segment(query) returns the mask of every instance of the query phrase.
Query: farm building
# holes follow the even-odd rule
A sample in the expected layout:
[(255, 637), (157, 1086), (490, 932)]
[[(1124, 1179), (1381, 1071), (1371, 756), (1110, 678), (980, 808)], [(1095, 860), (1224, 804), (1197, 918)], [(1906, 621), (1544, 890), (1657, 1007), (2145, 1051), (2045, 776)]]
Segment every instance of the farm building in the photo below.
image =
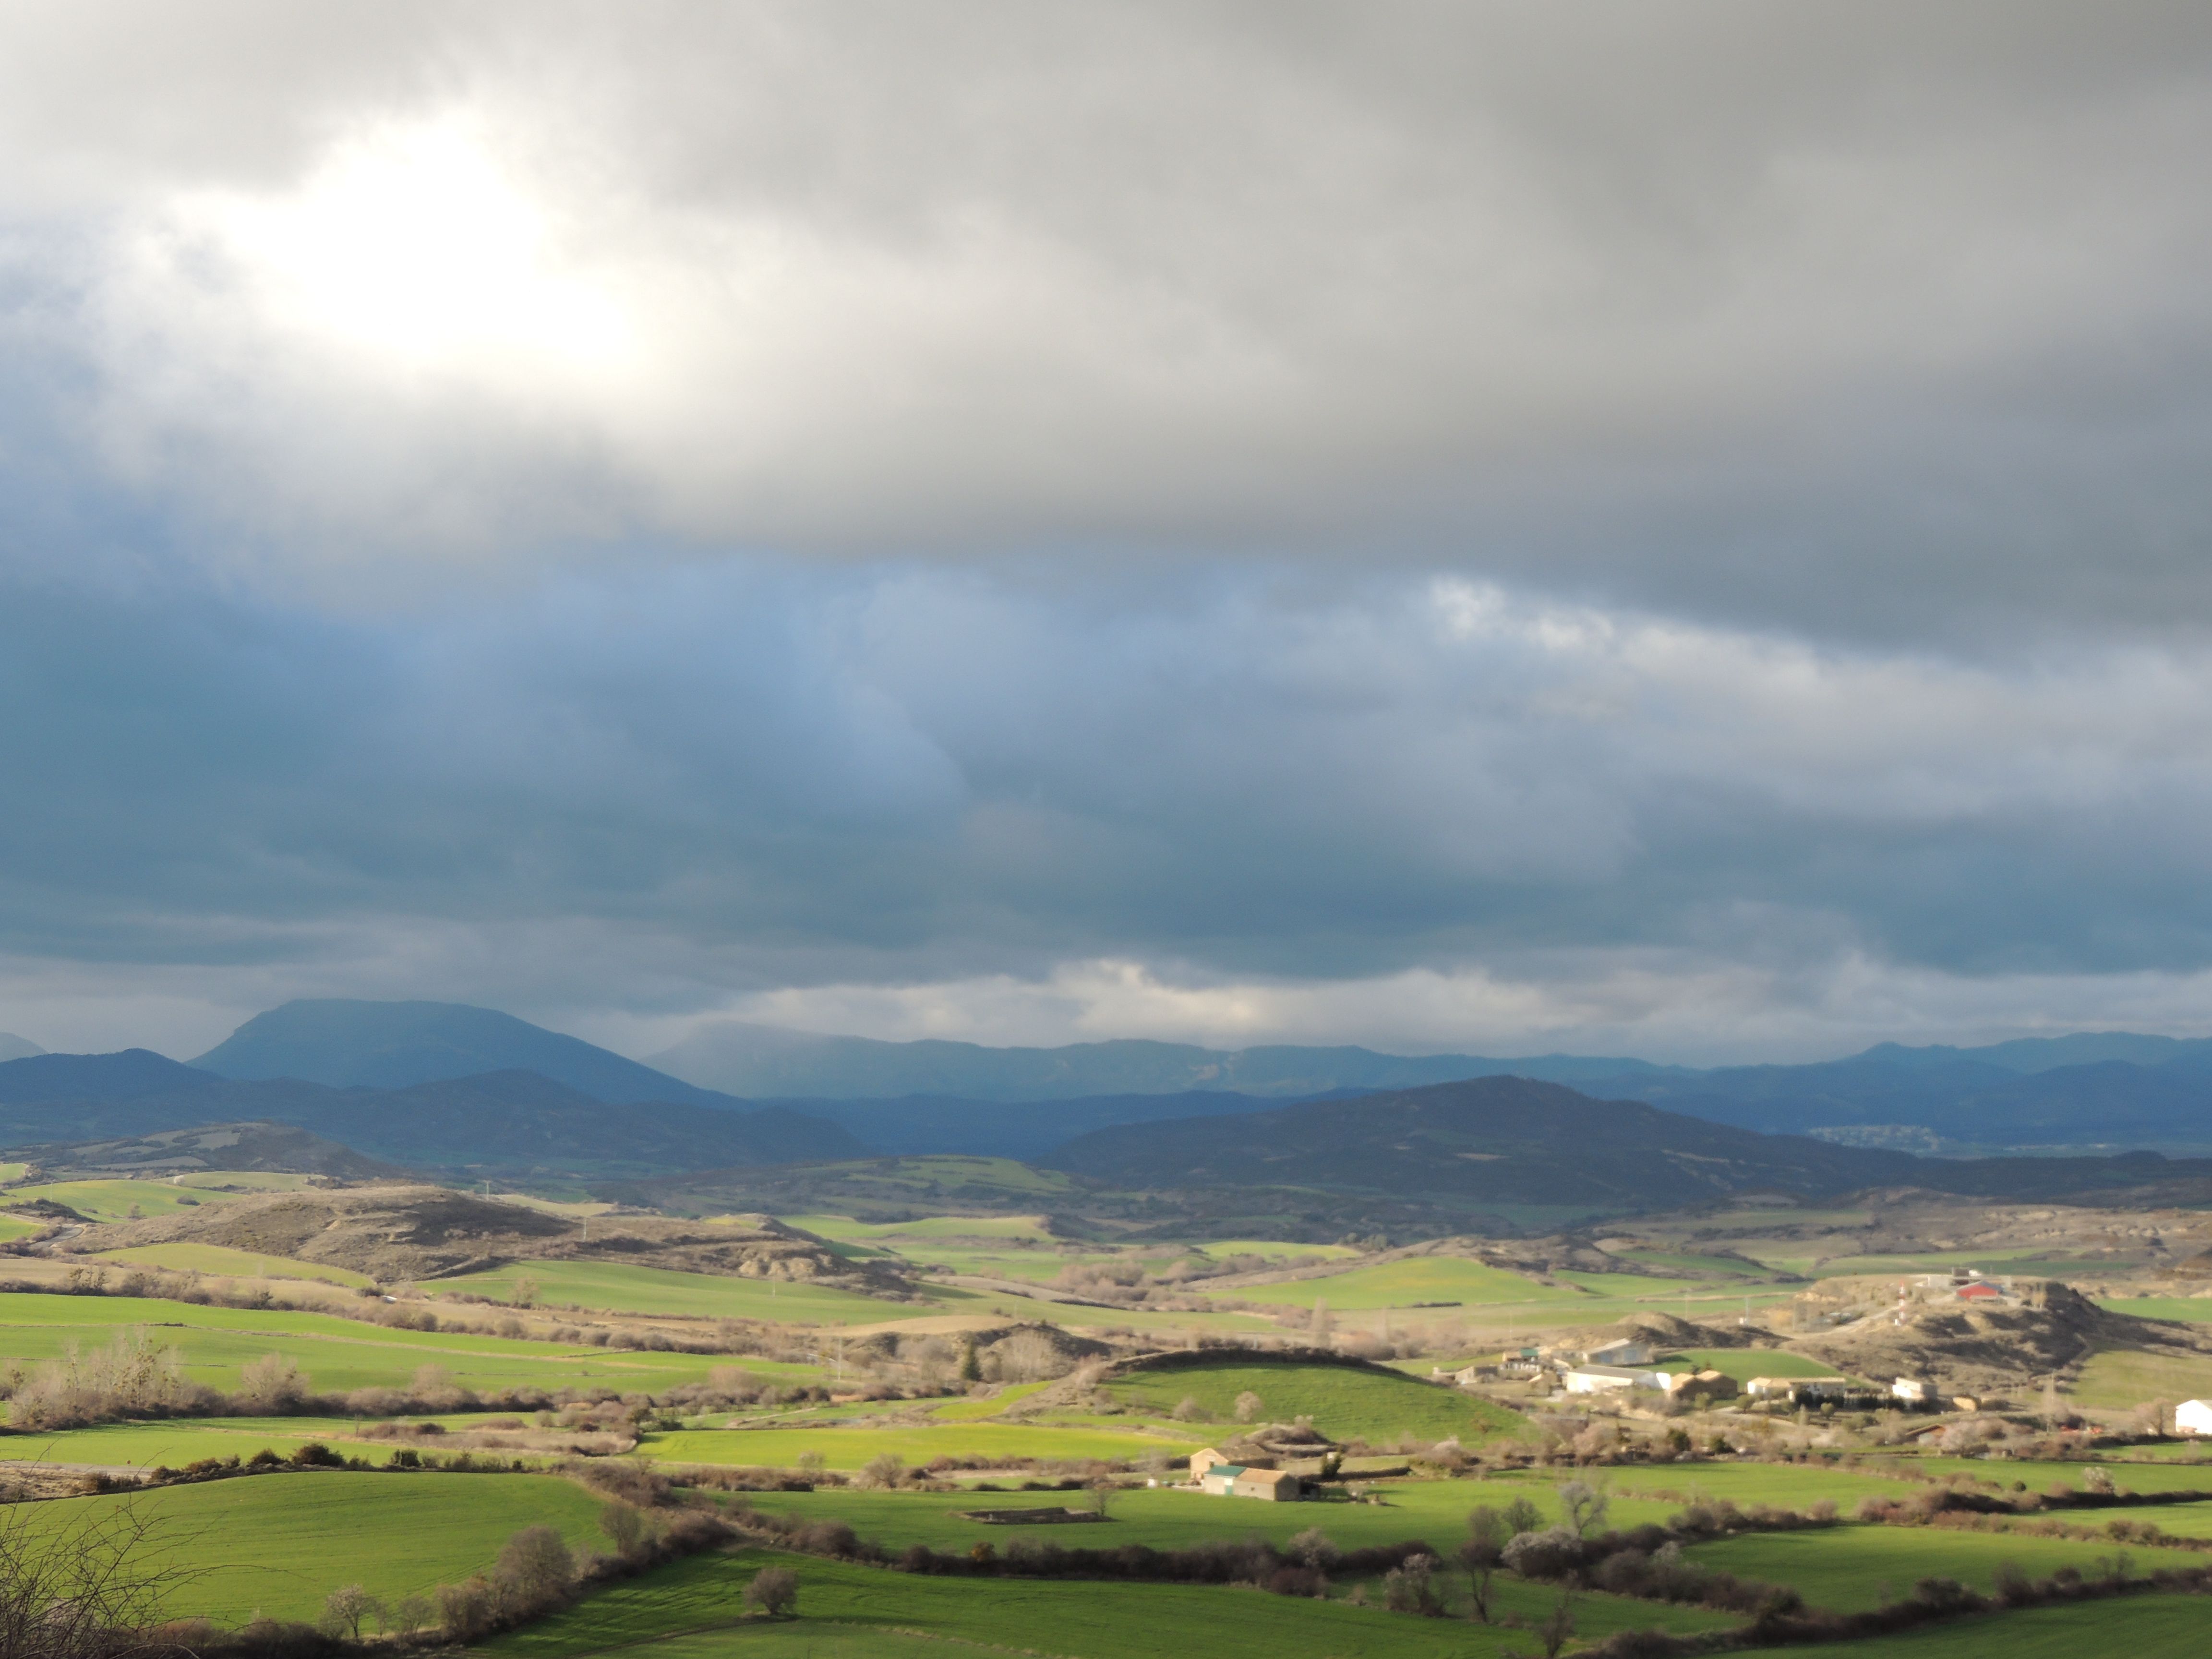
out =
[(1711, 1400), (1734, 1397), (1739, 1391), (1739, 1384), (1733, 1379), (1715, 1369), (1661, 1372), (1664, 1390), (1673, 1398)]
[(1206, 1448), (1192, 1455), (1188, 1461), (1190, 1478), (1194, 1482), (1201, 1481), (1210, 1469), (1229, 1464), (1229, 1459), (1217, 1449)]
[(1656, 1357), (1655, 1350), (1648, 1344), (1628, 1340), (1621, 1340), (1584, 1352), (1584, 1364), (1632, 1368), (1649, 1365)]
[(1564, 1375), (1565, 1388), (1569, 1394), (1595, 1394), (1638, 1389), (1658, 1390), (1664, 1389), (1664, 1374), (1656, 1371), (1593, 1363), (1570, 1369)]
[(1923, 1379), (1898, 1377), (1892, 1385), (1891, 1393), (1897, 1401), (1911, 1404), (1929, 1404), (1937, 1398), (1934, 1384)]
[(1295, 1500), (1303, 1495), (1303, 1486), (1296, 1476), (1283, 1471), (1251, 1468), (1222, 1462), (1209, 1468), (1198, 1481), (1201, 1490), (1210, 1495), (1255, 1498), (1269, 1501)]
[(2177, 1432), (2198, 1435), (2212, 1434), (2212, 1401), (2193, 1399), (2180, 1403), (2174, 1410), (2174, 1422)]

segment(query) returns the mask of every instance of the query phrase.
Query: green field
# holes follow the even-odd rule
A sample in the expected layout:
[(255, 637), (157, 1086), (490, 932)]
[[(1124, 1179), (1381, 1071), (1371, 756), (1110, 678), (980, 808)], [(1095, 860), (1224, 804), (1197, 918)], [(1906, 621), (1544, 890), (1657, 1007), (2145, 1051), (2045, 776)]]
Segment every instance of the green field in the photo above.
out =
[[(1975, 1533), (1935, 1528), (1847, 1525), (1805, 1532), (1750, 1534), (1692, 1547), (1685, 1553), (1708, 1565), (1747, 1577), (1790, 1584), (1813, 1606), (1845, 1612), (1868, 1609), (1902, 1596), (1922, 1577), (1948, 1577), (1986, 1593), (2001, 1563), (2010, 1562), (2037, 1578), (2068, 1565), (2093, 1574), (2100, 1557), (2110, 1558), (2118, 1546), (2002, 1533)], [(2192, 1551), (2126, 1547), (2136, 1573), (2200, 1565), (2202, 1558)]]
[(1725, 1499), (1746, 1509), (1759, 1504), (1802, 1511), (1820, 1500), (1832, 1501), (1847, 1516), (1862, 1498), (1873, 1496), (1899, 1501), (1918, 1488), (1872, 1470), (1856, 1471), (1828, 1465), (1747, 1462), (1696, 1463), (1620, 1468), (1600, 1474), (1596, 1481), (1620, 1499), (1652, 1498), (1680, 1509), (1692, 1502)]
[(186, 1376), (214, 1388), (233, 1389), (241, 1365), (274, 1351), (294, 1359), (311, 1377), (316, 1392), (343, 1394), (361, 1387), (402, 1387), (427, 1363), (447, 1366), (459, 1386), (484, 1392), (526, 1384), (550, 1389), (569, 1386), (653, 1391), (704, 1378), (714, 1366), (732, 1362), (714, 1356), (622, 1352), (456, 1333), (393, 1329), (320, 1314), (231, 1309), (149, 1298), (10, 1292), (0, 1296), (0, 1362), (31, 1363), (58, 1358), (72, 1341), (85, 1348), (105, 1346), (121, 1328), (149, 1328), (182, 1352)]
[[(2206, 1606), (2199, 1596), (2143, 1595), (2026, 1610), (1947, 1622), (1910, 1633), (1821, 1646), (1811, 1651), (1843, 1659), (1985, 1659), (2000, 1653), (2007, 1659), (2098, 1659), (2098, 1656), (2124, 1655), (2130, 1659), (2196, 1659), (2206, 1650)], [(1803, 1656), (1808, 1649), (1793, 1648), (1746, 1650), (1747, 1656)]]
[(2099, 1410), (2129, 1410), (2148, 1401), (2163, 1399), (2169, 1403), (2212, 1395), (2212, 1358), (2195, 1359), (2114, 1350), (2093, 1354), (2069, 1392), (2070, 1399), (2081, 1406)]
[(610, 1263), (526, 1261), (490, 1272), (441, 1279), (426, 1288), (433, 1291), (463, 1290), (502, 1301), (511, 1301), (518, 1279), (535, 1281), (538, 1304), (640, 1314), (737, 1318), (811, 1324), (865, 1324), (962, 1310), (975, 1299), (972, 1293), (946, 1287), (930, 1288), (926, 1303), (912, 1304), (883, 1300), (831, 1287)]
[(52, 1224), (41, 1220), (34, 1220), (0, 1212), (0, 1243), (30, 1237), (43, 1231)]
[[(1424, 1620), (1326, 1601), (1214, 1588), (947, 1577), (898, 1573), (810, 1558), (749, 1550), (734, 1556), (699, 1556), (596, 1594), (574, 1610), (487, 1644), (482, 1651), (507, 1659), (564, 1659), (621, 1647), (646, 1659), (760, 1659), (760, 1656), (849, 1652), (871, 1656), (971, 1647), (1082, 1659), (1154, 1659), (1168, 1648), (1194, 1659), (1284, 1659), (1285, 1656), (1359, 1656), (1366, 1659), (1486, 1659), (1528, 1639), (1517, 1632), (1452, 1620)], [(1577, 1629), (1592, 1638), (1625, 1628), (1705, 1629), (1724, 1622), (1705, 1614), (1593, 1595), (1577, 1601)], [(740, 1623), (742, 1587), (754, 1571), (771, 1563), (789, 1566), (799, 1577), (799, 1620), (781, 1627)], [(1551, 1607), (1550, 1594), (1515, 1584), (1505, 1592), (1510, 1611), (1536, 1617)], [(912, 1649), (884, 1644), (902, 1637), (915, 1644)]]
[(829, 1468), (854, 1471), (884, 1452), (894, 1453), (910, 1467), (924, 1466), (937, 1457), (1136, 1462), (1156, 1451), (1182, 1460), (1202, 1445), (1181, 1425), (1162, 1425), (1153, 1432), (1085, 1427), (980, 1422), (908, 1427), (824, 1426), (732, 1430), (697, 1430), (647, 1434), (639, 1444), (642, 1455), (666, 1462), (792, 1468), (803, 1453), (819, 1453)]
[[(1557, 1480), (1523, 1474), (1486, 1480), (1388, 1481), (1367, 1488), (1377, 1502), (1358, 1504), (1326, 1499), (1277, 1504), (1167, 1488), (1127, 1488), (1112, 1497), (1109, 1521), (1050, 1534), (1070, 1546), (1182, 1547), (1219, 1538), (1262, 1537), (1279, 1545), (1316, 1526), (1344, 1548), (1424, 1540), (1448, 1555), (1466, 1532), (1468, 1514), (1479, 1504), (1502, 1509), (1521, 1497), (1533, 1502), (1548, 1522), (1558, 1517)], [(1018, 1528), (962, 1521), (957, 1513), (980, 1506), (973, 1491), (948, 1493), (822, 1489), (806, 1493), (766, 1492), (750, 1495), (759, 1510), (846, 1521), (863, 1537), (896, 1552), (919, 1541), (938, 1550), (963, 1552), (980, 1540), (1003, 1541)], [(1684, 1506), (1681, 1501), (1640, 1498), (1616, 1496), (1609, 1524), (1621, 1527), (1662, 1522)], [(1074, 1500), (1064, 1493), (1008, 1492), (985, 1495), (991, 1508), (1060, 1507)]]
[(1242, 1301), (1308, 1308), (1322, 1300), (1333, 1312), (1405, 1308), (1412, 1304), (1449, 1302), (1473, 1306), (1560, 1299), (1560, 1291), (1514, 1273), (1462, 1257), (1413, 1257), (1330, 1275), (1282, 1283), (1241, 1286), (1220, 1293)]
[(600, 1500), (564, 1478), (524, 1474), (359, 1474), (314, 1470), (248, 1477), (119, 1497), (61, 1500), (33, 1507), (28, 1525), (60, 1530), (85, 1515), (106, 1513), (125, 1504), (157, 1523), (149, 1559), (193, 1575), (169, 1597), (169, 1616), (207, 1616), (224, 1624), (241, 1624), (258, 1609), (275, 1619), (313, 1620), (331, 1589), (354, 1582), (391, 1599), (460, 1580), (492, 1563), (508, 1535), (539, 1522), (556, 1526), (575, 1545), (597, 1540)]
[(1705, 1369), (1717, 1370), (1742, 1383), (1756, 1376), (1796, 1378), (1831, 1377), (1837, 1375), (1832, 1367), (1807, 1357), (1779, 1350), (1729, 1349), (1686, 1350), (1681, 1356)]
[(134, 1207), (146, 1218), (169, 1215), (192, 1205), (226, 1202), (227, 1195), (204, 1190), (190, 1190), (167, 1182), (130, 1180), (95, 1180), (62, 1182), (14, 1188), (4, 1195), (9, 1204), (42, 1199), (63, 1205), (94, 1220), (114, 1223), (130, 1218)]
[(1048, 1242), (1051, 1237), (1042, 1216), (936, 1216), (896, 1223), (870, 1224), (837, 1214), (789, 1215), (779, 1218), (786, 1224), (830, 1240), (854, 1243), (904, 1240), (933, 1241), (957, 1238), (1030, 1239)]
[(372, 1282), (367, 1276), (344, 1268), (260, 1255), (208, 1243), (168, 1243), (100, 1252), (96, 1260), (124, 1265), (237, 1277), (262, 1277), (316, 1280), (352, 1288), (366, 1286)]
[(939, 1422), (975, 1421), (999, 1416), (1013, 1405), (1050, 1385), (1045, 1382), (1030, 1382), (1006, 1386), (988, 1399), (959, 1400), (934, 1408), (931, 1414)]
[(2212, 1322), (2212, 1297), (2104, 1297), (2097, 1304), (2106, 1310), (2141, 1318), (2195, 1322)]
[(310, 1440), (319, 1440), (380, 1464), (390, 1449), (362, 1443), (337, 1444), (358, 1425), (348, 1419), (216, 1419), (109, 1425), (52, 1433), (20, 1433), (0, 1437), (0, 1458), (50, 1464), (139, 1468), (178, 1468), (208, 1458), (248, 1457), (265, 1448), (286, 1455)]
[(2160, 1492), (2212, 1488), (2212, 1469), (2191, 1461), (2160, 1462), (2105, 1462), (2096, 1464), (1926, 1456), (1912, 1460), (1908, 1466), (1940, 1479), (1962, 1474), (1976, 1480), (2008, 1487), (2014, 1480), (2039, 1493), (2055, 1486), (2081, 1491), (2087, 1468), (2101, 1467), (2123, 1492)]
[[(1105, 1385), (1111, 1396), (1134, 1408), (1169, 1413), (1187, 1398), (1196, 1401), (1203, 1415), (1200, 1424), (1234, 1426), (1236, 1401), (1246, 1391), (1258, 1395), (1262, 1405), (1257, 1420), (1288, 1424), (1304, 1417), (1331, 1439), (1380, 1442), (1407, 1435), (1427, 1443), (1456, 1435), (1470, 1444), (1516, 1431), (1525, 1425), (1518, 1416), (1443, 1385), (1424, 1382), (1395, 1371), (1352, 1366), (1267, 1364), (1226, 1358), (1218, 1364), (1134, 1371)], [(1201, 1434), (1223, 1431), (1194, 1424), (1187, 1431)]]

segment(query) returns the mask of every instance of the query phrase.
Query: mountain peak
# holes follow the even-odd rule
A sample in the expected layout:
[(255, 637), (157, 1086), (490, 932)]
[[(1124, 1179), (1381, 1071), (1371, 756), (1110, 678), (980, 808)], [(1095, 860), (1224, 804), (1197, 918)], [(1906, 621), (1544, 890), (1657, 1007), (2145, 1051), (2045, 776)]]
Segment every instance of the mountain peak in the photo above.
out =
[(573, 1036), (545, 1030), (502, 1012), (455, 1003), (317, 999), (295, 1000), (253, 1017), (192, 1065), (238, 1081), (291, 1078), (331, 1085), (393, 1089), (507, 1071), (531, 1071), (609, 1104), (656, 1101), (710, 1106), (732, 1105), (729, 1099)]

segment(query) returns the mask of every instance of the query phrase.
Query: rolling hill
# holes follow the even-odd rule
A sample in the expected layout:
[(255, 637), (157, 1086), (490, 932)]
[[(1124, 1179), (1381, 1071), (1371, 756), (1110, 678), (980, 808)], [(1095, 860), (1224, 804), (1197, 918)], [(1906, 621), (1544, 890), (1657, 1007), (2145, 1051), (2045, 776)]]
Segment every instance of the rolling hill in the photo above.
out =
[(1922, 1161), (1899, 1153), (1838, 1146), (1805, 1138), (1761, 1135), (1634, 1103), (1595, 1100), (1559, 1085), (1498, 1077), (1290, 1107), (1236, 1116), (1217, 1116), (1103, 1129), (1072, 1139), (1047, 1161), (1051, 1167), (1123, 1188), (1174, 1188), (1259, 1184), (1443, 1196), (1495, 1202), (1667, 1208), (1760, 1188), (1813, 1194), (1881, 1184), (1909, 1184)]
[(719, 1022), (654, 1057), (657, 1065), (695, 1082), (749, 1097), (816, 1097), (853, 1100), (927, 1095), (1006, 1103), (1211, 1091), (1287, 1099), (1341, 1089), (1399, 1088), (1486, 1075), (1517, 1074), (1566, 1082), (1666, 1071), (1640, 1060), (1553, 1055), (1503, 1060), (1462, 1055), (1401, 1056), (1356, 1047), (1266, 1046), (1233, 1051), (1142, 1040), (1121, 1040), (1050, 1048), (999, 1048), (934, 1039), (903, 1042), (805, 1033), (734, 1022)]
[(416, 1001), (385, 1002), (344, 1000), (301, 1000), (257, 1015), (191, 1065), (236, 1081), (295, 1079), (329, 1085), (393, 1089), (509, 1071), (528, 1071), (605, 1103), (674, 1102), (701, 1106), (732, 1106), (734, 1100), (574, 1037), (545, 1030), (502, 1012), (458, 1004)]
[(215, 1124), (254, 1121), (291, 1125), (387, 1164), (424, 1171), (641, 1175), (737, 1164), (768, 1164), (866, 1155), (866, 1146), (832, 1122), (781, 1108), (748, 1109), (666, 1101), (608, 1103), (534, 1073), (512, 1070), (394, 1089), (337, 1088), (297, 1079), (236, 1081), (136, 1049), (106, 1056), (45, 1055), (0, 1063), (0, 1141), (27, 1147), (142, 1136)]

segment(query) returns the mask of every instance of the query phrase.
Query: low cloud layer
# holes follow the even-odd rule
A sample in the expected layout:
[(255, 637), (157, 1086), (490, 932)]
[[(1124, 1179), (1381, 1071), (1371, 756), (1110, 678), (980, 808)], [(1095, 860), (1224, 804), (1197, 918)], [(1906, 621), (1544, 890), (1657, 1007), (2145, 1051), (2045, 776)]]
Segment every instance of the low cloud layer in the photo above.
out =
[(96, 5), (0, 12), (0, 1024), (56, 1048), (154, 1036), (184, 1049), (286, 994), (441, 995), (498, 1004), (640, 1048), (718, 1012), (885, 1034), (1367, 1040), (1399, 1047), (1632, 1047), (1696, 1058), (2104, 1023), (2205, 1030), (2207, 740), (2212, 222), (2195, 161), (2212, 137), (2212, 29), (2200, 7), (340, 7)]

